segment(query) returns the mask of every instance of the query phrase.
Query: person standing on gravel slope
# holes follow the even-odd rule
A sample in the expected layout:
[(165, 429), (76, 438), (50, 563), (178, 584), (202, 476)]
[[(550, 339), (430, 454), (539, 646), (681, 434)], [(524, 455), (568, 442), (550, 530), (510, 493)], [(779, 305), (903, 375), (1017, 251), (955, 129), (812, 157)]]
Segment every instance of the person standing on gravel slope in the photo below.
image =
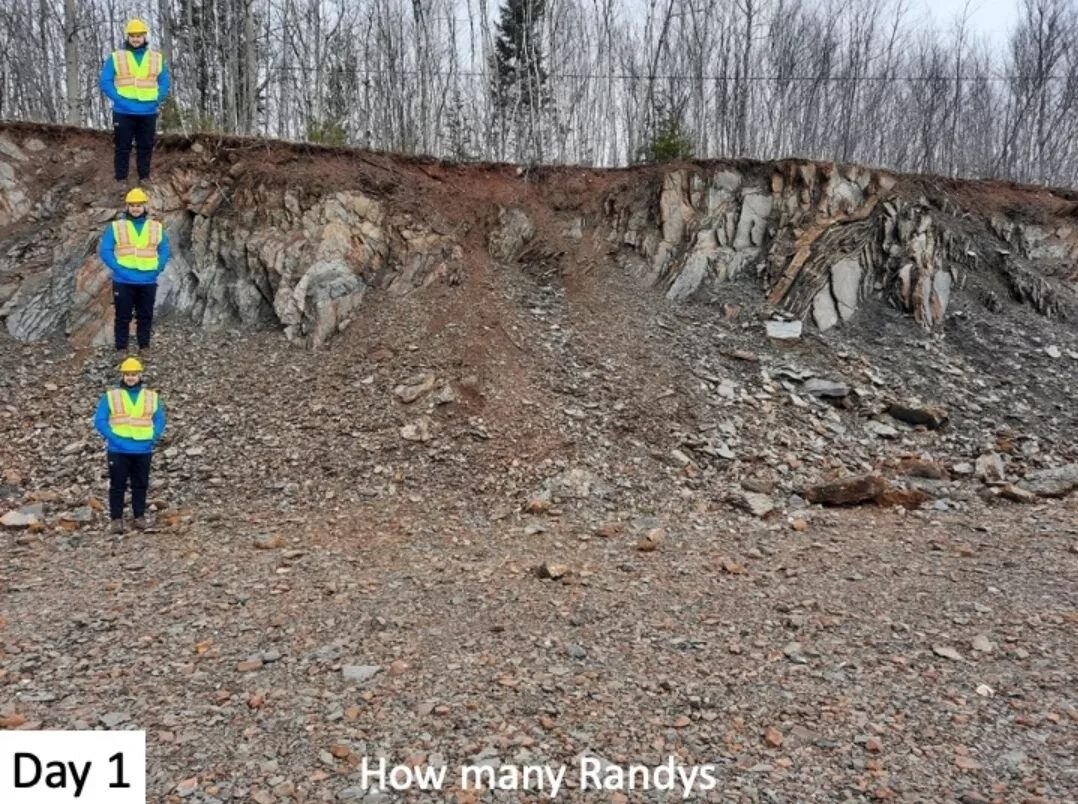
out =
[(144, 184), (150, 178), (152, 150), (154, 143), (158, 110), (170, 90), (170, 73), (162, 53), (148, 48), (148, 26), (141, 19), (132, 19), (127, 24), (125, 32), (126, 40), (123, 48), (112, 52), (103, 64), (99, 81), (100, 90), (112, 101), (114, 134), (114, 177), (123, 186), (127, 182), (132, 144), (137, 146), (136, 164), (139, 181)]
[(137, 325), (137, 340), (140, 353), (149, 350), (158, 277), (165, 268), (170, 256), (170, 248), (168, 236), (160, 222), (149, 218), (147, 211), (148, 196), (141, 188), (135, 188), (126, 194), (127, 211), (126, 216), (111, 223), (104, 232), (99, 245), (99, 257), (112, 272), (114, 311), (114, 344), (117, 351), (127, 351), (131, 318), (134, 312)]
[(142, 531), (147, 528), (145, 512), (152, 454), (155, 445), (164, 432), (166, 424), (165, 409), (158, 393), (142, 386), (143, 365), (137, 358), (129, 357), (120, 365), (121, 379), (119, 386), (106, 392), (99, 401), (94, 419), (95, 428), (106, 440), (109, 474), (109, 495), (110, 533), (124, 533), (123, 515), (126, 487), (130, 483), (135, 528)]

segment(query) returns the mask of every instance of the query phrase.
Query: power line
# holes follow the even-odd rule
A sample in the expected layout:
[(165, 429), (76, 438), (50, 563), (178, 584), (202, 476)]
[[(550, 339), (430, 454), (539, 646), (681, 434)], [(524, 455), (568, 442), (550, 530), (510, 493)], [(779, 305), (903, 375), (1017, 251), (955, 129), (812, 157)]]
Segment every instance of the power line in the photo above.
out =
[[(1067, 76), (1043, 76), (994, 74), (974, 76), (930, 75), (858, 76), (823, 75), (759, 75), (737, 76), (676, 74), (665, 73), (652, 76), (623, 73), (568, 72), (546, 74), (545, 81), (595, 79), (629, 81), (701, 81), (713, 83), (750, 82), (784, 83), (803, 82), (870, 83), (988, 82), (1067, 81)], [(330, 73), (392, 78), (419, 77), (451, 77), (492, 79), (497, 73), (465, 70), (457, 71), (351, 67), (335, 67), (326, 68), (322, 74), (327, 77)], [(272, 65), (261, 68), (266, 72), (279, 73), (316, 73), (314, 69), (300, 65)]]

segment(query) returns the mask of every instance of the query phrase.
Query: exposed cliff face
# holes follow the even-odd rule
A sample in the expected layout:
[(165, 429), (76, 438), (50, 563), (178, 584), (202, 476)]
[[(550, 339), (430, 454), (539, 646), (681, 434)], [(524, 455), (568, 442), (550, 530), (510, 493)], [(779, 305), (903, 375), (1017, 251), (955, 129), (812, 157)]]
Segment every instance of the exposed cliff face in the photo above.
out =
[[(153, 213), (164, 221), (171, 240), (173, 257), (159, 284), (158, 311), (178, 313), (207, 328), (278, 326), (288, 338), (316, 347), (347, 325), (370, 287), (397, 295), (455, 274), (463, 257), (461, 245), (405, 213), (388, 214), (382, 202), (358, 190), (313, 192), (302, 186), (237, 181), (246, 163), (237, 160), (223, 175), (201, 146), (196, 146), (187, 163), (152, 183)], [(81, 345), (107, 342), (110, 330), (110, 280), (96, 252), (100, 232), (118, 213), (109, 192), (95, 192), (95, 186), (110, 186), (95, 176), (91, 183), (51, 189), (34, 180), (43, 170), (28, 152), (42, 154), (48, 151), (35, 136), (24, 141), (22, 148), (9, 137), (3, 139), (7, 171), (0, 175), (0, 188), (6, 249), (0, 264), (0, 302), (9, 333), (20, 340), (31, 340), (62, 332)], [(76, 165), (85, 166), (96, 156), (93, 149), (78, 149), (73, 154)]]
[(370, 287), (394, 293), (406, 293), (454, 270), (463, 257), (460, 245), (403, 215), (388, 216), (382, 203), (358, 191), (344, 191), (315, 196), (297, 190), (259, 186), (226, 193), (192, 172), (173, 182), (162, 199), (167, 218), (181, 245), (176, 269), (163, 287), (164, 307), (183, 312), (210, 329), (239, 323), (250, 327), (271, 324), (281, 325), (287, 338), (318, 346), (347, 325)]
[(1035, 204), (1035, 192), (1027, 200), (1043, 218), (1035, 224), (1001, 214), (979, 215), (940, 189), (931, 194), (923, 183), (865, 169), (788, 162), (771, 166), (753, 165), (741, 170), (731, 168), (676, 170), (664, 175), (656, 204), (647, 196), (608, 206), (620, 242), (633, 250), (622, 262), (633, 265), (640, 276), (663, 287), (669, 300), (681, 301), (706, 294), (722, 297), (722, 283), (748, 275), (759, 280), (769, 302), (782, 312), (825, 331), (853, 317), (867, 298), (883, 299), (905, 311), (926, 330), (940, 325), (953, 295), (972, 281), (986, 293), (1002, 282), (1016, 300), (1029, 303), (1044, 316), (1063, 317), (1074, 302), (1073, 266), (1078, 259), (1078, 228), (1073, 224), (1074, 202), (1052, 197), (1055, 214)]
[[(826, 331), (854, 319), (871, 299), (890, 303), (927, 329), (939, 327), (955, 294), (972, 291), (989, 309), (999, 310), (1010, 297), (1051, 318), (1064, 318), (1075, 302), (1078, 236), (1073, 195), (995, 185), (934, 182), (855, 167), (824, 166), (805, 162), (713, 164), (607, 172), (562, 170), (522, 177), (510, 168), (458, 167), (338, 152), (313, 152), (281, 145), (164, 141), (153, 191), (153, 211), (166, 222), (175, 257), (161, 280), (159, 310), (176, 313), (206, 327), (279, 327), (290, 340), (317, 347), (348, 325), (370, 291), (403, 295), (436, 281), (456, 282), (470, 259), (545, 265), (562, 271), (626, 269), (642, 283), (658, 286), (670, 301), (722, 300), (726, 283), (740, 280), (757, 287), (777, 313)], [(95, 251), (101, 231), (118, 211), (107, 170), (108, 140), (90, 133), (10, 127), (0, 138), (0, 314), (13, 337), (26, 341), (62, 333), (78, 344), (104, 343), (109, 333), (109, 278)]]

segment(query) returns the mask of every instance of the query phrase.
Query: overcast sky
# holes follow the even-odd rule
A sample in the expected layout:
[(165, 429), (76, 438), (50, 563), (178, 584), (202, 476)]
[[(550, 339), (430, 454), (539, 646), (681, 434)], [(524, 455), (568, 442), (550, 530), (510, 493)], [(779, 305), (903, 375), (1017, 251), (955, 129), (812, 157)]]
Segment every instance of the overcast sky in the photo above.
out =
[[(1019, 0), (969, 0), (970, 10), (970, 21), (973, 29), (979, 34), (989, 37), (995, 45), (1003, 46), (1019, 15)], [(933, 20), (937, 27), (949, 27), (952, 21), (961, 14), (968, 0), (913, 0), (911, 11), (926, 21)]]

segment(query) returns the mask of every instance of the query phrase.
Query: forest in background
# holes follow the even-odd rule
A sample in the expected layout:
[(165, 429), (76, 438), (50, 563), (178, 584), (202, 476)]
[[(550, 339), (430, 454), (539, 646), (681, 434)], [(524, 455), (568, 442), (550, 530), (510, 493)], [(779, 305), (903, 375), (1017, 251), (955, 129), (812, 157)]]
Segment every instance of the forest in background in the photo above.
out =
[(143, 5), (115, 0), (10, 0), (0, 7), (0, 118), (110, 127), (110, 107), (97, 88), (98, 74), (105, 54), (121, 44), (125, 20), (136, 15), (149, 22), (151, 46), (164, 50), (172, 71), (173, 93), (162, 110), (160, 129), (188, 133), (210, 131), (339, 144), (454, 159), (613, 166), (675, 158), (805, 158), (862, 163), (905, 171), (1075, 186), (1078, 178), (1078, 0), (1019, 0), (1020, 18), (1002, 48), (974, 35), (966, 15), (943, 29), (924, 28), (915, 21), (908, 0), (486, 0), (152, 0)]

